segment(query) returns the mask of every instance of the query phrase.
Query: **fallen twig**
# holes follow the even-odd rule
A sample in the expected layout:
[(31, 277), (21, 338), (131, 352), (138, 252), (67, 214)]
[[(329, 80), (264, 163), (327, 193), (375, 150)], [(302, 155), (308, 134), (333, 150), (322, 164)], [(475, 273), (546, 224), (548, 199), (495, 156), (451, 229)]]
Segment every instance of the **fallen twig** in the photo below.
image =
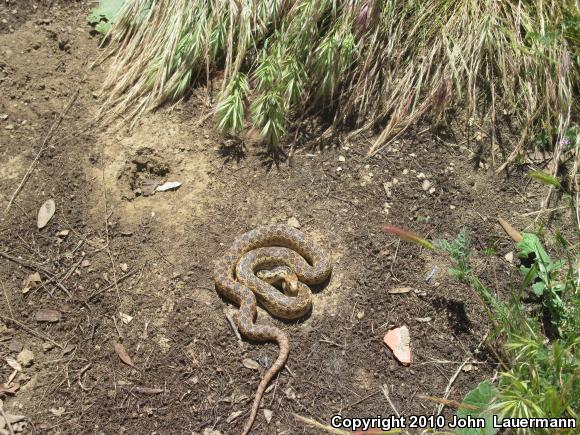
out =
[(305, 424), (327, 432), (329, 433), (341, 435), (350, 435), (350, 432), (349, 432), (334, 428), (330, 426), (322, 424), (314, 420), (301, 416), (297, 414), (293, 413), (295, 419)]
[[(1, 256), (7, 259), (36, 272), (42, 273), (44, 275), (48, 278), (47, 282), (43, 283), (44, 286), (56, 280), (56, 275), (49, 271), (39, 264), (31, 261), (21, 259), (17, 257), (11, 256), (10, 254), (0, 251), (0, 256)], [(60, 282), (55, 282), (56, 285), (67, 294), (70, 299), (72, 296), (68, 289)]]
[(0, 313), (0, 317), (3, 321), (12, 323), (16, 325), (25, 331), (41, 339), (49, 342), (61, 349), (64, 349), (64, 346), (45, 335), (35, 331), (22, 323), (10, 317), (5, 316)]
[[(447, 400), (450, 394), (451, 388), (456, 379), (459, 375), (464, 366), (473, 358), (471, 354), (460, 365), (454, 374), (449, 381), (445, 391), (443, 399)], [(486, 339), (487, 339), (488, 333), (486, 332), (482, 339), (479, 343), (475, 350), (476, 353)], [(437, 415), (440, 415), (445, 405), (445, 403), (440, 402), (440, 403), (437, 409)]]
[(233, 318), (232, 317), (231, 313), (226, 309), (224, 309), (224, 313), (226, 318), (238, 340), (238, 343), (241, 348), (243, 346), (243, 342), (238, 330), (238, 329)]
[(382, 391), (389, 404), (393, 410), (395, 414), (396, 414), (398, 418), (400, 415), (397, 409), (391, 400), (389, 394), (388, 387), (386, 384), (382, 386)]
[(132, 270), (123, 275), (117, 280), (113, 283), (103, 288), (98, 290), (91, 295), (86, 299), (86, 302), (90, 301), (90, 300), (104, 292), (105, 292), (114, 287), (122, 281), (131, 276), (135, 274), (138, 269), (136, 268)]
[(28, 179), (40, 157), (47, 147), (49, 140), (51, 139), (54, 132), (60, 125), (62, 121), (76, 100), (80, 92), (80, 87), (78, 87), (74, 93), (64, 111), (60, 113), (56, 120), (52, 124), (49, 130), (45, 136), (41, 145), (40, 149), (36, 155), (35, 158), (28, 168), (20, 183), (12, 195), (4, 212), (8, 213), (13, 203)]
[(8, 429), (8, 431), (10, 434), (11, 435), (15, 435), (11, 425), (11, 422), (5, 412), (2, 405), (0, 403), (0, 414), (3, 418), (5, 422)]

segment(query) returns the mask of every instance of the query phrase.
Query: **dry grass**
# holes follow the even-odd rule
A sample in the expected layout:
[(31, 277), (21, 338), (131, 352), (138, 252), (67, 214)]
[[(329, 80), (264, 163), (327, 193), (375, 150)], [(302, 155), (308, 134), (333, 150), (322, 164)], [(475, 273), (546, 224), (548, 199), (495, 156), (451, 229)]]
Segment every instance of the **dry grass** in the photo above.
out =
[[(498, 117), (506, 118), (522, 132), (520, 141), (505, 163), (512, 162), (539, 132), (547, 135), (556, 161), (564, 151), (565, 134), (578, 107), (579, 38), (580, 18), (578, 1), (434, 0), (427, 1), (249, 0), (128, 0), (124, 12), (110, 33), (112, 64), (105, 86), (108, 98), (100, 114), (109, 118), (124, 113), (133, 119), (169, 100), (178, 100), (196, 81), (208, 79), (214, 70), (223, 70), (224, 76), (216, 112), (218, 125), (223, 132), (236, 133), (241, 131), (248, 117), (269, 144), (277, 144), (287, 131), (292, 117), (312, 107), (331, 107), (335, 114), (333, 125), (355, 127), (354, 133), (380, 128), (380, 133), (368, 152), (373, 155), (422, 117), (436, 123), (442, 121), (449, 112), (463, 111), (467, 118), (481, 118), (491, 126), (492, 156), (496, 153), (495, 132)], [(575, 142), (570, 149), (578, 155), (579, 144)]]

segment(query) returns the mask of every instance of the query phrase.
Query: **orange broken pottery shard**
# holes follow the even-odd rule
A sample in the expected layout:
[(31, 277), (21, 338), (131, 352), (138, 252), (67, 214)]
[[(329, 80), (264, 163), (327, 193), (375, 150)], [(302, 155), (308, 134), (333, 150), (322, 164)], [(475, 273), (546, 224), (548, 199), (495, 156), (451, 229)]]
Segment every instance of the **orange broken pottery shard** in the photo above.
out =
[(387, 332), (384, 338), (384, 342), (391, 350), (398, 361), (405, 366), (409, 366), (411, 362), (410, 335), (408, 328), (405, 326), (393, 329)]

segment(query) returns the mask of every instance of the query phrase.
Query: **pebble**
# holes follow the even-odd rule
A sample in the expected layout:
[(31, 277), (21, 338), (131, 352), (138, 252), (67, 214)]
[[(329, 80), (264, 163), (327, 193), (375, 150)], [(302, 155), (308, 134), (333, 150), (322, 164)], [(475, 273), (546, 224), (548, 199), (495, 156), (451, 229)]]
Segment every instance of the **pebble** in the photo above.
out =
[(294, 228), (299, 229), (301, 226), (299, 222), (296, 217), (290, 217), (287, 221), (287, 225)]
[(7, 124), (5, 127), (6, 130), (14, 130), (14, 124)]
[(17, 353), (21, 352), (23, 348), (23, 344), (21, 342), (14, 340), (9, 344), (9, 350), (15, 353)]
[(424, 180), (422, 184), (422, 188), (424, 191), (428, 191), (431, 187), (431, 182), (428, 180)]
[(341, 168), (340, 166), (336, 168), (337, 173), (338, 172), (342, 171), (342, 166)]
[(17, 360), (23, 367), (27, 367), (31, 366), (34, 360), (34, 353), (28, 349), (24, 349), (17, 355)]
[(345, 162), (346, 160), (344, 156), (340, 155), (338, 158), (338, 161), (341, 162)]
[(421, 172), (417, 174), (417, 178), (420, 179), (425, 179), (426, 177), (426, 175), (422, 172)]
[(513, 264), (514, 258), (514, 253), (515, 252), (511, 251), (504, 256), (505, 260), (512, 264)]

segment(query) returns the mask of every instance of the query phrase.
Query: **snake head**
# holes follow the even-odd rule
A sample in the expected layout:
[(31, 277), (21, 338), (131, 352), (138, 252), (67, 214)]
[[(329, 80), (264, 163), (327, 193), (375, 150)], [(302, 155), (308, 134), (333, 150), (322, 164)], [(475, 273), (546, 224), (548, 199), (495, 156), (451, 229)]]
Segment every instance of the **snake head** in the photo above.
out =
[(282, 288), (285, 294), (289, 296), (296, 296), (298, 293), (298, 276), (294, 273), (289, 273), (284, 275), (282, 284)]

